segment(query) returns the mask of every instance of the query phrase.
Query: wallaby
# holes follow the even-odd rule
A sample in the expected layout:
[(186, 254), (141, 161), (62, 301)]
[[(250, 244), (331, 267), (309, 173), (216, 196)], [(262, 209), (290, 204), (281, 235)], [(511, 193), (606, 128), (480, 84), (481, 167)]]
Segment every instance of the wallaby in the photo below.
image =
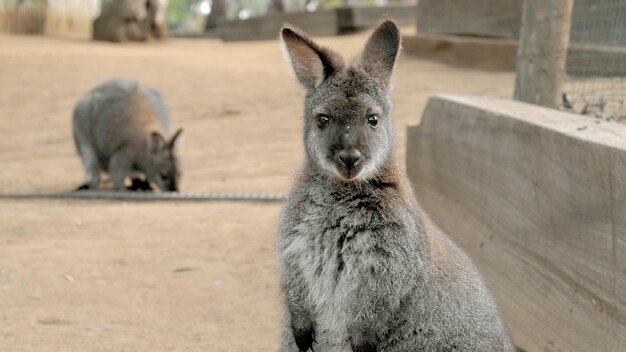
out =
[(147, 9), (145, 0), (112, 0), (111, 2), (104, 4), (100, 15), (93, 23), (93, 39), (116, 42), (122, 42), (130, 40), (138, 41), (147, 40), (143, 26), (147, 19)]
[[(100, 182), (100, 170), (105, 171), (109, 173), (117, 190), (126, 190), (125, 181), (132, 177), (131, 189), (149, 189), (148, 182), (154, 182), (161, 191), (178, 191), (181, 174), (176, 143), (183, 129), (179, 129), (168, 139), (169, 121), (168, 112), (163, 99), (157, 91), (143, 86), (137, 82), (126, 79), (114, 79), (97, 86), (78, 102), (73, 115), (73, 132), (76, 146), (84, 165), (85, 175), (85, 182), (79, 189), (96, 189)], [(139, 181), (137, 175), (144, 175), (146, 182)]]
[(165, 16), (168, 3), (168, 0), (113, 0), (103, 6), (101, 15), (93, 22), (93, 39), (116, 42), (135, 41), (145, 41), (153, 38), (160, 39), (167, 36), (167, 30), (165, 20)]
[(379, 25), (368, 40), (360, 57), (353, 64), (345, 64), (340, 55), (315, 43), (299, 30), (288, 25), (281, 30), (282, 44), (297, 79), (306, 91), (304, 106), (304, 142), (306, 158), (283, 207), (277, 238), (277, 252), (286, 308), (281, 352), (313, 351), (317, 352), (368, 351), (414, 352), (470, 351), (474, 352), (513, 351), (513, 346), (494, 299), (477, 269), (468, 256), (431, 222), (416, 200), (410, 185), (397, 164), (391, 112), (390, 80), (401, 42), (399, 30), (394, 22), (388, 20)]

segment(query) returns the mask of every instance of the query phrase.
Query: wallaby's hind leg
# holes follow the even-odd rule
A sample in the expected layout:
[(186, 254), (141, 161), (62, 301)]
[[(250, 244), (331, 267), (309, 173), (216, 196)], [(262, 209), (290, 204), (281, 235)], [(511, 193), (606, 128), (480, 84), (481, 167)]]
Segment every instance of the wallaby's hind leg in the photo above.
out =
[(111, 157), (109, 164), (109, 171), (116, 190), (121, 191), (127, 190), (125, 183), (126, 178), (132, 173), (132, 164), (127, 156), (122, 152), (118, 152)]
[(93, 189), (97, 188), (100, 183), (100, 166), (98, 158), (95, 152), (91, 146), (86, 143), (81, 143), (78, 148), (80, 156), (83, 162), (85, 176), (83, 184), (76, 189), (79, 190)]

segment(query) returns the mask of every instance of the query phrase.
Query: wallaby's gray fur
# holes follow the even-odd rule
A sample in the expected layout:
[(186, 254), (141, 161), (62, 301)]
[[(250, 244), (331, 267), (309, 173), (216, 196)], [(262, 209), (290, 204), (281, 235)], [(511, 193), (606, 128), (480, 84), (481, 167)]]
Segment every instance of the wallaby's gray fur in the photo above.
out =
[(168, 0), (114, 0), (103, 6), (101, 15), (94, 21), (93, 28), (93, 39), (116, 42), (133, 41), (144, 41), (153, 38), (164, 38), (167, 34), (165, 16)]
[[(78, 189), (90, 189), (97, 188), (100, 182), (100, 171), (108, 171), (117, 190), (125, 190), (125, 179), (142, 174), (147, 180), (155, 183), (163, 191), (178, 191), (181, 173), (176, 145), (176, 141), (183, 130), (179, 129), (168, 139), (169, 121), (167, 108), (160, 94), (155, 90), (145, 87), (134, 81), (125, 79), (114, 79), (97, 86), (79, 101), (74, 111), (73, 120), (73, 132), (76, 146), (84, 165), (85, 175), (85, 184)], [(137, 183), (135, 178), (133, 187), (145, 188)]]
[(470, 258), (430, 221), (417, 202), (405, 176), (400, 173), (395, 157), (395, 138), (391, 118), (390, 79), (400, 45), (400, 33), (394, 22), (386, 21), (377, 28), (367, 42), (361, 56), (354, 64), (346, 65), (340, 55), (318, 45), (297, 29), (287, 26), (282, 29), (281, 36), (285, 51), (297, 78), (306, 90), (304, 109), (304, 139), (306, 159), (284, 206), (278, 231), (277, 248), (282, 286), (287, 301), (281, 352), (312, 351), (318, 352), (368, 351), (413, 352), (470, 351), (474, 352), (513, 351), (512, 344), (493, 297)]

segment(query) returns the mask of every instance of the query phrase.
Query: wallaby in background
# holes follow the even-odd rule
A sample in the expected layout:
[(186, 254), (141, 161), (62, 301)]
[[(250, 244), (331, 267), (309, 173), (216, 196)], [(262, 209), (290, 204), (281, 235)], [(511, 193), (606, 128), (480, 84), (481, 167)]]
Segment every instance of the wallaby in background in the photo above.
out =
[(340, 55), (318, 45), (297, 29), (287, 26), (281, 30), (282, 43), (297, 79), (306, 90), (304, 106), (304, 141), (306, 157), (283, 208), (278, 232), (277, 247), (282, 287), (287, 301), (281, 352), (312, 351), (318, 352), (366, 351), (411, 352), (471, 351), (476, 352), (513, 351), (513, 346), (494, 299), (481, 276), (468, 256), (431, 222), (416, 200), (410, 185), (398, 166), (391, 112), (390, 80), (401, 40), (399, 30), (393, 21), (385, 21), (372, 33), (358, 61), (346, 65)]
[(160, 39), (166, 37), (167, 33), (165, 18), (168, 0), (114, 0), (103, 5), (101, 15), (93, 22), (93, 39), (116, 42), (135, 41), (145, 41), (153, 38)]
[[(114, 79), (97, 86), (78, 102), (73, 115), (73, 132), (76, 146), (84, 165), (85, 175), (85, 182), (79, 189), (96, 189), (100, 182), (100, 170), (105, 171), (109, 173), (117, 190), (127, 190), (125, 182), (129, 177), (132, 181), (131, 189), (149, 189), (149, 182), (154, 182), (161, 191), (178, 191), (181, 173), (176, 143), (183, 129), (179, 129), (169, 138), (169, 123), (168, 111), (160, 94), (155, 90), (144, 87), (137, 82), (125, 79)], [(146, 180), (141, 182), (140, 175)]]

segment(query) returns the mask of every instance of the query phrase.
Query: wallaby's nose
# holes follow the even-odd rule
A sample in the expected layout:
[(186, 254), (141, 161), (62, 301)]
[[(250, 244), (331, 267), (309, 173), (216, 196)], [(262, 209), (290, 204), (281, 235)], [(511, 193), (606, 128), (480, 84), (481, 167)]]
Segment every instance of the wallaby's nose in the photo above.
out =
[(343, 150), (338, 153), (339, 158), (344, 165), (349, 169), (350, 169), (357, 165), (360, 160), (361, 156), (361, 153), (357, 150)]

